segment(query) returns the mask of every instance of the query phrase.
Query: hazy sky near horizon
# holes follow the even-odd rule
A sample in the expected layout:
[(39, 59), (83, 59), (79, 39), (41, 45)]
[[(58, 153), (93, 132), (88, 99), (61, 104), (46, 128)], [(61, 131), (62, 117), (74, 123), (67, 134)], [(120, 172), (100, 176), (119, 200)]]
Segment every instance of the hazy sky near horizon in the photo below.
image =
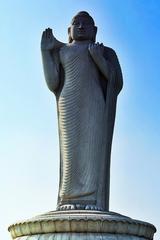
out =
[(40, 40), (42, 31), (47, 27), (51, 27), (56, 38), (67, 43), (67, 29), (73, 16), (79, 11), (86, 10), (92, 15), (98, 28), (97, 41), (111, 47), (117, 52), (124, 76), (124, 87), (118, 98), (117, 112), (112, 151), (111, 174), (110, 210), (141, 220), (150, 222), (156, 225), (158, 231), (154, 240), (160, 239), (160, 210), (159, 206), (160, 198), (160, 106), (160, 2), (153, 0), (148, 1), (140, 0), (126, 0), (122, 1), (114, 0), (88, 0), (76, 1), (70, 0), (38, 1), (6, 0), (1, 3), (0, 26), (0, 52), (1, 80), (0, 123), (1, 129), (0, 148), (1, 170), (0, 176), (1, 198), (0, 208), (1, 212), (0, 226), (1, 238), (7, 240), (11, 239), (7, 229), (8, 225), (19, 220), (28, 218), (55, 209), (57, 197), (59, 170), (59, 157), (58, 134), (55, 97), (47, 88), (43, 74), (40, 50)]

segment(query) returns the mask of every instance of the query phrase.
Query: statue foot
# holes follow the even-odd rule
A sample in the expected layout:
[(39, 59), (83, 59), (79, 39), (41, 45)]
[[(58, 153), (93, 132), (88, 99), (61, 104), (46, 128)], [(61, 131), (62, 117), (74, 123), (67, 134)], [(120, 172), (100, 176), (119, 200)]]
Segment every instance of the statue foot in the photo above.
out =
[(76, 210), (88, 210), (99, 211), (103, 211), (103, 210), (102, 208), (95, 205), (89, 205), (73, 204), (63, 204), (65, 205), (61, 205), (57, 207), (57, 210), (60, 211)]
[(95, 205), (86, 205), (85, 208), (85, 210), (92, 210), (99, 211), (103, 211), (103, 209), (102, 208)]
[(70, 210), (75, 210), (76, 208), (76, 206), (72, 204), (65, 204), (67, 205), (62, 205), (57, 207), (58, 212), (59, 211)]

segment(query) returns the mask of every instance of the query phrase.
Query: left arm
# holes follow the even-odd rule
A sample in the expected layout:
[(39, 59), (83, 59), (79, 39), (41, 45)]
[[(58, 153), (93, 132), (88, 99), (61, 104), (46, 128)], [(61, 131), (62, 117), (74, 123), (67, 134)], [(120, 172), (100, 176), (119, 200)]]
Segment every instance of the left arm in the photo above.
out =
[(100, 71), (104, 76), (106, 80), (110, 81), (114, 81), (110, 83), (113, 84), (118, 94), (121, 90), (123, 85), (123, 80), (121, 68), (116, 54), (114, 50), (110, 48), (104, 47), (103, 44), (101, 44), (97, 43), (97, 44), (94, 43), (89, 45), (89, 51), (92, 58), (95, 63)]
[(101, 44), (97, 43), (98, 44), (90, 44), (89, 47), (89, 51), (93, 60), (99, 69), (100, 71), (108, 81), (110, 78), (114, 73), (114, 69), (110, 62), (103, 56), (104, 48), (105, 47)]

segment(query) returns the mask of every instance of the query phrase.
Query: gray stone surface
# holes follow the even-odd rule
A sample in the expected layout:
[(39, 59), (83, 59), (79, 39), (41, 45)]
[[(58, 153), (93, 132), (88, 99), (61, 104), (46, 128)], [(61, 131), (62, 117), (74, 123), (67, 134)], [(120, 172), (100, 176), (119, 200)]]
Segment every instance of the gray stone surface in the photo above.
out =
[(122, 87), (122, 76), (120, 66), (116, 54), (113, 49), (103, 46), (103, 44), (95, 43), (97, 28), (94, 23), (94, 21), (88, 13), (84, 12), (79, 12), (72, 20), (71, 25), (68, 30), (69, 36), (69, 43), (67, 44), (57, 41), (49, 28), (43, 32), (41, 44), (43, 65), (46, 82), (50, 90), (56, 95), (59, 129), (60, 153), (60, 178), (58, 202), (58, 210), (78, 209), (99, 210), (109, 211), (109, 193), (110, 171), (110, 158), (113, 130), (114, 126), (117, 96)]
[(116, 234), (116, 235), (111, 234), (99, 233), (71, 233), (73, 234), (68, 233), (64, 234), (62, 233), (58, 233), (54, 234), (50, 233), (51, 234), (34, 235), (30, 236), (26, 236), (15, 239), (18, 240), (148, 240), (147, 238), (132, 236), (134, 235), (122, 235)]
[(49, 240), (54, 239), (100, 239), (116, 240), (128, 239), (136, 240), (141, 239), (146, 239), (150, 240), (153, 239), (153, 235), (156, 230), (154, 226), (148, 223), (132, 219), (128, 217), (115, 213), (110, 212), (94, 211), (64, 211), (50, 212), (30, 219), (22, 222), (11, 225), (9, 229), (13, 238), (20, 239), (45, 239)]

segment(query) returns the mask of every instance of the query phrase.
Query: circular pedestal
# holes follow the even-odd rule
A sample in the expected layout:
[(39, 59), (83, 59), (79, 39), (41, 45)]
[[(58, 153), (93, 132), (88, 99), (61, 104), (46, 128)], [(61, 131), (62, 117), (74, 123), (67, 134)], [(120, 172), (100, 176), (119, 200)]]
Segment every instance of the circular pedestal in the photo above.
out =
[(20, 240), (93, 240), (91, 239), (100, 240), (152, 240), (156, 229), (153, 225), (148, 223), (136, 220), (130, 218), (119, 214), (110, 212), (90, 211), (80, 211), (55, 211), (40, 215), (31, 219), (11, 225), (9, 229), (13, 239)]

